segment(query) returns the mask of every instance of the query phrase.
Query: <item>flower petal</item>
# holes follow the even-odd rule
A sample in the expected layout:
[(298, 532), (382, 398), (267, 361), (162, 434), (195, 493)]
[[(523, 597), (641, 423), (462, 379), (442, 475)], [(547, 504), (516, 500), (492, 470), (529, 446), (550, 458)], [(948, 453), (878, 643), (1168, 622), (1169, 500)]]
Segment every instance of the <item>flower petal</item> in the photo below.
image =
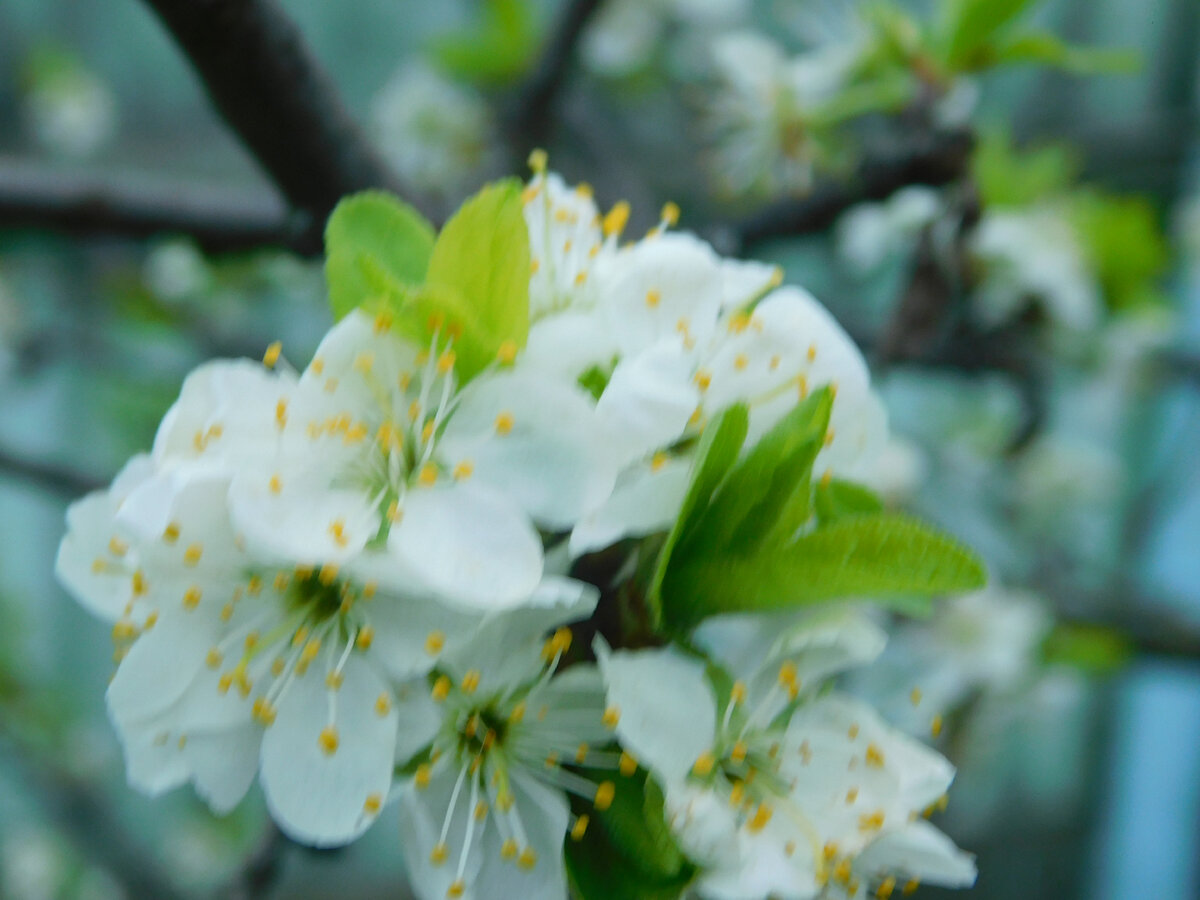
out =
[(224, 731), (189, 733), (182, 751), (191, 771), (197, 792), (216, 815), (224, 815), (233, 810), (249, 790), (258, 769), (262, 731), (256, 725), (247, 724), (240, 727)]
[(948, 837), (929, 823), (917, 820), (901, 828), (882, 834), (859, 854), (854, 864), (854, 870), (861, 875), (877, 877), (898, 872), (922, 882), (950, 888), (967, 888), (975, 883), (977, 871), (973, 856), (960, 850)]
[(265, 732), (262, 745), (262, 782), (269, 808), (282, 829), (296, 840), (319, 847), (343, 845), (364, 832), (373, 822), (391, 782), (398, 719), (391, 692), (365, 659), (352, 654), (343, 667), (341, 689), (332, 690), (315, 670), (296, 677), (278, 703), (277, 719)]
[(610, 498), (599, 508), (582, 519), (571, 534), (569, 547), (572, 557), (609, 546), (626, 536), (640, 536), (669, 529), (678, 513), (687, 489), (690, 465), (686, 458), (672, 457), (658, 464), (651, 462), (635, 464), (622, 473)]

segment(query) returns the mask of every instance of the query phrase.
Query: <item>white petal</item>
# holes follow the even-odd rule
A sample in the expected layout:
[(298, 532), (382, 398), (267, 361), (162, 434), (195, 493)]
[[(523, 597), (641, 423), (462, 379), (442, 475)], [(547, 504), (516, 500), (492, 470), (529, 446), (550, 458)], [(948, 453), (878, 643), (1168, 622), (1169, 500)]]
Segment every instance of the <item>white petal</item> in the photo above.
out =
[[(351, 841), (369, 827), (376, 817), (365, 804), (385, 799), (391, 782), (398, 717), (387, 686), (364, 659), (353, 654), (345, 664), (341, 689), (331, 693), (321, 672), (313, 670), (295, 679), (279, 702), (276, 721), (265, 731), (262, 746), (262, 785), (273, 816), (285, 832), (298, 841), (316, 846), (337, 846)], [(336, 751), (331, 753), (322, 745), (322, 733), (329, 727), (337, 733)], [(388, 701), (379, 707), (388, 711), (381, 716), (376, 706), (382, 694)]]
[(669, 783), (684, 779), (700, 756), (712, 748), (716, 728), (715, 699), (701, 663), (673, 649), (606, 652), (600, 646), (597, 656), (607, 687), (609, 704), (619, 711), (617, 733), (623, 745), (662, 780)]
[(249, 724), (225, 731), (189, 733), (182, 752), (192, 771), (192, 776), (197, 792), (217, 815), (223, 815), (233, 810), (248, 791), (258, 770), (261, 730), (257, 725)]
[(437, 444), (436, 456), (451, 472), (461, 465), (470, 465), (472, 480), (513, 497), (534, 520), (548, 528), (567, 529), (584, 513), (605, 500), (615, 480), (615, 466), (605, 458), (600, 445), (601, 435), (590, 396), (578, 387), (519, 372), (505, 372), (477, 378), (458, 395), (457, 406)]
[(616, 337), (611, 333), (607, 319), (593, 311), (566, 310), (548, 315), (531, 326), (525, 347), (521, 353), (519, 365), (521, 369), (558, 380), (563, 383), (572, 384), (583, 374), (596, 365), (607, 370), (620, 352)]
[[(446, 764), (437, 768), (427, 788), (419, 789), (411, 782), (401, 786), (398, 805), (399, 817), (400, 845), (412, 890), (420, 900), (446, 900), (450, 886), (456, 879), (468, 821), (471, 814), (468, 785), (464, 783), (460, 789), (446, 830), (447, 858), (443, 864), (436, 864), (430, 859), (434, 848), (440, 841), (459, 771)], [(476, 843), (476, 849), (466, 856), (462, 878), (468, 886), (475, 883), (484, 859), (482, 849)], [(484, 900), (477, 895), (470, 900)]]
[(596, 413), (617, 464), (625, 465), (654, 451), (669, 446), (679, 439), (700, 402), (700, 394), (693, 377), (694, 363), (678, 335), (660, 340), (643, 352), (620, 361), (596, 406)]
[(569, 820), (569, 809), (566, 797), (559, 791), (542, 784), (520, 769), (513, 769), (511, 780), (515, 809), (525, 830), (529, 846), (536, 854), (537, 860), (533, 869), (527, 870), (502, 857), (500, 852), (502, 837), (492, 821), (479, 852), (483, 864), (475, 880), (474, 893), (475, 900), (489, 900), (493, 898), (520, 898), (524, 900), (562, 900), (567, 897), (567, 885), (563, 854), (563, 843)]
[(722, 308), (727, 310), (741, 308), (779, 283), (782, 277), (782, 272), (778, 266), (752, 261), (729, 259), (721, 259), (722, 292)]
[(854, 865), (856, 873), (868, 876), (901, 872), (922, 882), (950, 888), (967, 888), (975, 883), (977, 871), (973, 857), (957, 848), (949, 838), (929, 823), (917, 820), (901, 828), (882, 834), (859, 854)]
[(445, 487), (413, 488), (404, 499), (401, 520), (392, 527), (388, 540), (388, 551), (405, 567), (451, 603), (466, 609), (492, 610), (503, 609), (526, 600), (540, 581), (542, 566), (541, 540), (526, 517), (512, 501), (481, 486), (466, 482)]
[(399, 685), (395, 690), (395, 703), (399, 726), (396, 739), (395, 760), (398, 765), (404, 765), (415, 755), (428, 747), (442, 725), (444, 712), (440, 704), (432, 698), (428, 683), (425, 678), (416, 678)]
[(404, 679), (427, 673), (437, 664), (441, 655), (451, 651), (468, 641), (479, 631), (482, 619), (479, 613), (462, 611), (448, 607), (427, 596), (416, 594), (409, 595), (381, 592), (361, 607), (367, 622), (374, 630), (372, 656), (393, 678)]
[(601, 308), (624, 356), (636, 355), (664, 338), (683, 333), (703, 347), (713, 331), (722, 300), (722, 276), (716, 255), (708, 245), (692, 236), (679, 233), (667, 233), (638, 243), (621, 251), (606, 272), (602, 289)]
[(637, 463), (622, 474), (612, 495), (601, 507), (581, 520), (572, 533), (569, 546), (571, 555), (576, 557), (588, 552), (606, 547), (627, 536), (640, 536), (669, 529), (679, 512), (689, 481), (690, 463), (687, 459), (672, 457), (657, 467), (652, 463)]
[[(357, 419), (367, 411), (380, 411), (379, 397), (391, 398), (398, 390), (400, 373), (415, 374), (418, 349), (400, 339), (390, 330), (377, 328), (374, 319), (358, 309), (344, 317), (326, 334), (301, 378), (296, 404), (308, 414), (324, 407), (330, 412), (346, 410)], [(296, 421), (302, 427), (307, 424), (300, 415)], [(396, 405), (405, 409), (407, 403)]]
[(117, 728), (124, 749), (127, 779), (130, 786), (150, 796), (158, 796), (187, 782), (190, 773), (188, 764), (179, 746), (178, 735), (164, 728), (158, 722), (150, 722)]
[(126, 560), (127, 549), (119, 555), (113, 553), (114, 546), (119, 550), (129, 544), (129, 534), (115, 522), (115, 502), (108, 491), (93, 493), (71, 505), (67, 515), (68, 530), (58, 549), (55, 566), (56, 576), (66, 589), (92, 614), (111, 621), (117, 620), (132, 597), (131, 577), (132, 559)]

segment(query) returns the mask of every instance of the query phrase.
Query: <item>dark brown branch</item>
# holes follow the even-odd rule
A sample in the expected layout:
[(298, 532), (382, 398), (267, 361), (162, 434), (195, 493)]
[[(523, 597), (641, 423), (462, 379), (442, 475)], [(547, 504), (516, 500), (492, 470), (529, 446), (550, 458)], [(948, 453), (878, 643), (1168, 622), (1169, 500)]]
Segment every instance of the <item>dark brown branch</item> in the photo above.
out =
[(0, 158), (0, 227), (41, 230), (70, 235), (142, 238), (163, 234), (188, 235), (209, 252), (237, 251), (272, 246), (285, 247), (297, 250), (319, 250), (319, 241), (305, 240), (304, 221), (290, 215), (278, 195), (268, 189), (236, 190), (206, 185), (113, 174), (92, 174), (51, 169), (24, 161)]
[(546, 42), (541, 55), (534, 63), (527, 78), (518, 88), (506, 118), (511, 140), (518, 153), (524, 154), (535, 144), (544, 140), (549, 130), (551, 119), (551, 109), (565, 80), (579, 42), (589, 21), (602, 5), (603, 0), (566, 0), (564, 7)]
[(286, 850), (290, 845), (287, 839), (273, 821), (269, 821), (264, 835), (238, 871), (221, 887), (213, 895), (213, 900), (252, 900), (266, 895), (279, 876)]
[(127, 833), (115, 816), (111, 805), (97, 788), (60, 765), (38, 746), (23, 741), (19, 733), (6, 721), (13, 710), (0, 710), (0, 753), (25, 787), (35, 792), (41, 800), (40, 809), (83, 855), (109, 872), (121, 885), (128, 897), (183, 900), (184, 896), (157, 864), (153, 854)]
[(34, 487), (46, 489), (68, 497), (74, 497), (102, 487), (103, 483), (99, 480), (70, 468), (42, 460), (20, 456), (0, 447), (0, 478), (10, 478)]
[(161, 19), (191, 63), (216, 107), (293, 207), (308, 214), (318, 234), (328, 214), (343, 195), (370, 188), (385, 188), (400, 194), (404, 191), (345, 110), (331, 81), (277, 0), (144, 0)]
[(723, 250), (736, 251), (768, 238), (818, 232), (830, 227), (844, 211), (861, 202), (885, 199), (901, 188), (911, 185), (941, 186), (958, 180), (967, 172), (974, 144), (973, 134), (965, 130), (954, 130), (923, 136), (904, 149), (890, 156), (868, 157), (860, 166), (854, 177), (846, 182), (830, 182), (819, 185), (803, 199), (780, 201), (730, 226), (728, 232), (716, 236)]

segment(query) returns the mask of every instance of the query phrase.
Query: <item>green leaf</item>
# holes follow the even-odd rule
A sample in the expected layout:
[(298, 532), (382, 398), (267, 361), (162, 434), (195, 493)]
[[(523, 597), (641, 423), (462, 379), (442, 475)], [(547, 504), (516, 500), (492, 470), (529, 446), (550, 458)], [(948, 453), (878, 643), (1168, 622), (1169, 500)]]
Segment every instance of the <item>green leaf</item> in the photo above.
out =
[[(666, 571), (661, 586), (662, 606), (675, 626), (694, 625), (707, 616), (722, 613), (785, 609), (841, 598), (866, 597), (882, 600), (907, 595), (929, 596), (977, 589), (987, 581), (983, 563), (968, 549), (949, 536), (908, 516), (892, 513), (876, 513), (850, 517), (820, 528), (783, 547), (767, 546), (752, 554), (729, 553), (688, 559)], [(906, 608), (913, 609), (912, 600), (904, 600)]]
[(943, 30), (945, 45), (944, 51), (946, 63), (952, 70), (962, 70), (970, 67), (971, 57), (988, 44), (999, 30), (1013, 21), (1039, 0), (945, 0), (943, 7)]
[(1094, 188), (1074, 194), (1071, 203), (1071, 220), (1078, 230), (1090, 261), (1097, 271), (1109, 307), (1116, 311), (1135, 309), (1157, 295), (1158, 283), (1169, 265), (1169, 248), (1158, 222), (1157, 213), (1147, 199), (1137, 196), (1114, 196)]
[[(489, 185), (465, 202), (444, 227), (434, 243), (426, 277), (427, 284), (418, 303), (422, 313), (444, 313), (446, 326), (459, 333), (455, 346), (457, 371), (464, 382), (496, 359), (500, 347), (510, 341), (515, 349), (524, 345), (529, 327), (528, 295), (530, 252), (520, 197), (521, 183), (515, 179), (508, 179)], [(428, 315), (423, 315), (418, 323), (428, 327)]]
[[(789, 539), (809, 517), (809, 492), (808, 481), (813, 463), (822, 446), (832, 406), (832, 394), (823, 387), (800, 403), (774, 426), (731, 470), (710, 504), (699, 512), (695, 525), (677, 552), (702, 555), (716, 551), (748, 552), (777, 528)], [(779, 522), (786, 509), (786, 522)]]
[(1060, 68), (1076, 74), (1132, 74), (1140, 68), (1141, 58), (1136, 51), (1116, 48), (1082, 47), (1067, 44), (1049, 32), (1029, 31), (1010, 37), (991, 48), (984, 67), (1003, 64), (1038, 63)]
[(862, 83), (849, 86), (808, 114), (809, 127), (828, 128), (842, 124), (848, 120), (879, 112), (894, 112), (909, 104), (914, 97), (915, 85), (907, 73), (890, 71)]
[(977, 147), (973, 163), (973, 174), (979, 185), (982, 199), (987, 207), (1004, 206), (1017, 207), (1026, 205), (1066, 191), (1078, 177), (1080, 166), (1077, 156), (1067, 145), (1051, 144), (1031, 150), (1017, 151), (1007, 133), (995, 132), (984, 137)]
[[(662, 792), (640, 769), (634, 776), (614, 780), (615, 793), (612, 804), (604, 812), (591, 808), (582, 811), (592, 820), (581, 841), (567, 840), (565, 856), (572, 887), (579, 900), (677, 900), (695, 875), (695, 869), (679, 849), (664, 818)], [(595, 781), (610, 778), (612, 772), (592, 772)]]
[(441, 68), (454, 75), (472, 81), (488, 84), (497, 84), (511, 81), (525, 71), (532, 57), (537, 34), (527, 0), (486, 0), (483, 10), (483, 20), (478, 28), (467, 33), (445, 37), (435, 42), (433, 52)]
[(660, 552), (654, 575), (648, 590), (646, 600), (654, 628), (663, 622), (660, 588), (676, 545), (688, 535), (695, 517), (706, 507), (715, 491), (737, 459), (748, 432), (749, 420), (748, 408), (743, 404), (734, 404), (724, 410), (705, 427), (692, 462), (688, 489), (678, 516)]
[(1059, 623), (1046, 638), (1042, 647), (1042, 657), (1047, 664), (1068, 665), (1092, 674), (1107, 674), (1123, 668), (1134, 656), (1134, 649), (1130, 639), (1117, 630), (1097, 625), (1082, 623)]
[(423, 281), (434, 245), (434, 229), (413, 207), (384, 192), (368, 191), (342, 199), (331, 215), (325, 227), (326, 264), (325, 269), (331, 309), (336, 320), (364, 304), (370, 305), (379, 301), (378, 285), (383, 277), (398, 290), (405, 286), (419, 285)]
[(814, 503), (819, 521), (824, 525), (850, 516), (880, 512), (884, 508), (883, 503), (875, 493), (862, 485), (847, 481), (834, 479), (826, 483), (819, 483), (814, 495)]

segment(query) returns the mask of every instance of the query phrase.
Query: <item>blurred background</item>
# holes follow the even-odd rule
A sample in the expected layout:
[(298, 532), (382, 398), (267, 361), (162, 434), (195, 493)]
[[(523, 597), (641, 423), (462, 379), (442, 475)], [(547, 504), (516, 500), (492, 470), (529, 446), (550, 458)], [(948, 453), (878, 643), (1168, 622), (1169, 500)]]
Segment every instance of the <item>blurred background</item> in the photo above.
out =
[[(980, 860), (976, 898), (1188, 899), (1200, 896), (1200, 58), (1200, 4), (1192, 0), (912, 0), (443, 0), (282, 0), (209, 5), (259, 7), (296, 26), (364, 143), (379, 154), (370, 164), (436, 217), (491, 176), (522, 174), (528, 150), (543, 145), (568, 180), (590, 182), (602, 207), (630, 200), (634, 230), (656, 223), (664, 201), (680, 203), (681, 223), (724, 251), (777, 262), (831, 309), (871, 358), (896, 432), (874, 484), (894, 504), (934, 519), (977, 547), (990, 563), (993, 585), (981, 595), (945, 599), (930, 622), (898, 621), (886, 659), (851, 686), (952, 757), (960, 776), (939, 823)], [(109, 636), (56, 585), (52, 566), (68, 502), (111, 478), (128, 456), (146, 448), (187, 371), (211, 356), (259, 356), (274, 339), (302, 366), (329, 324), (315, 239), (328, 206), (286, 181), (292, 135), (271, 128), (252, 154), (218, 113), (180, 47), (158, 17), (188, 0), (3, 0), (0, 12), (0, 898), (404, 897), (396, 830), (386, 819), (347, 850), (319, 853), (282, 844), (256, 795), (219, 821), (186, 789), (153, 801), (126, 789), (120, 750), (104, 716), (103, 690), (113, 666)], [(937, 735), (912, 718), (907, 691), (917, 683), (947, 711)]]

